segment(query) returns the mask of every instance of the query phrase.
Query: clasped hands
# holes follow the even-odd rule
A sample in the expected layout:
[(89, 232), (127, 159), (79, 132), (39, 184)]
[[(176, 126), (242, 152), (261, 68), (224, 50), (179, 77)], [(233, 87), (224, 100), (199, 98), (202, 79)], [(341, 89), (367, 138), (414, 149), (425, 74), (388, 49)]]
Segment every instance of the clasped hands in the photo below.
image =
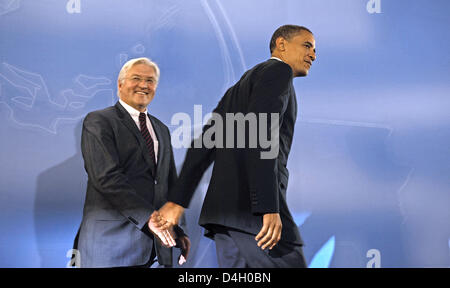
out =
[(177, 235), (174, 231), (174, 226), (178, 224), (179, 219), (184, 212), (184, 208), (181, 206), (171, 202), (167, 202), (159, 211), (154, 211), (151, 216), (148, 222), (148, 226), (150, 230), (159, 240), (163, 246), (168, 248), (173, 247), (177, 247), (181, 249), (181, 254), (178, 260), (180, 266), (181, 265), (186, 262), (190, 248), (190, 242), (189, 238), (185, 235)]
[[(269, 251), (281, 240), (282, 222), (279, 213), (268, 213), (263, 215), (263, 224), (261, 229), (254, 239), (257, 241), (257, 246), (264, 250), (269, 247)], [(158, 213), (155, 217), (155, 226), (162, 231), (170, 231), (178, 222), (184, 211), (183, 207), (172, 202), (168, 202), (159, 209)], [(169, 232), (164, 232), (162, 236), (165, 238), (167, 243), (173, 243)]]

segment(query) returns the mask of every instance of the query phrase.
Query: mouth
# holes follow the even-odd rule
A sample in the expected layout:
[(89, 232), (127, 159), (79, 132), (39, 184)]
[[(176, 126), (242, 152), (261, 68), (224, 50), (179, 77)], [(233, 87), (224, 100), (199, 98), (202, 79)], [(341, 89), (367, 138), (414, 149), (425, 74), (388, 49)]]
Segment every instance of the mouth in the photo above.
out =
[(312, 66), (312, 62), (310, 61), (303, 61), (305, 62), (310, 65), (309, 66), (310, 68)]
[(134, 93), (141, 95), (147, 95), (150, 93), (142, 91), (141, 91), (137, 91)]

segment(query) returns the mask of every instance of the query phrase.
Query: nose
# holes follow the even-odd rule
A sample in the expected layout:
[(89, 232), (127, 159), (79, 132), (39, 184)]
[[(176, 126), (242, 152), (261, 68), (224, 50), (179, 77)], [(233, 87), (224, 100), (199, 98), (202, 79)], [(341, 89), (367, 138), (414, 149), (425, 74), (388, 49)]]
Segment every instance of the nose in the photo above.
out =
[(146, 89), (150, 88), (147, 86), (149, 86), (145, 80), (144, 79), (142, 80), (138, 83), (138, 87), (142, 89)]
[(313, 51), (309, 54), (311, 55), (307, 55), (310, 57), (311, 61), (315, 61), (316, 60), (316, 56), (315, 51)]

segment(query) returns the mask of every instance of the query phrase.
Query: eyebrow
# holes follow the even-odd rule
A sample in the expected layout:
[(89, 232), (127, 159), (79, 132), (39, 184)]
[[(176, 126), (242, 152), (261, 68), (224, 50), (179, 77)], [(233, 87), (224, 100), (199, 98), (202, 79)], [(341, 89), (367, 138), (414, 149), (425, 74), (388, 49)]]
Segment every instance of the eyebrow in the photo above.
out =
[(144, 78), (151, 79), (149, 78), (156, 79), (156, 77), (152, 76), (147, 77), (142, 75), (136, 74), (135, 73), (131, 75), (131, 77), (136, 76), (141, 77), (139, 78)]
[[(308, 44), (312, 47), (315, 47), (313, 45), (311, 42), (307, 41), (303, 42), (307, 44)], [(316, 51), (316, 49), (314, 48), (314, 54)]]

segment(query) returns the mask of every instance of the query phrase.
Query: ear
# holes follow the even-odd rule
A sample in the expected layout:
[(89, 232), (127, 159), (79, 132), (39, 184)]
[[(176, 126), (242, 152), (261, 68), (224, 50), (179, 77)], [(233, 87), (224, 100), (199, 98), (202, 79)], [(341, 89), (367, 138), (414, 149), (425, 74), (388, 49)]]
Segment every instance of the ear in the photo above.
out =
[(283, 37), (278, 37), (275, 42), (276, 42), (276, 48), (280, 51), (285, 51), (285, 47), (286, 41)]

